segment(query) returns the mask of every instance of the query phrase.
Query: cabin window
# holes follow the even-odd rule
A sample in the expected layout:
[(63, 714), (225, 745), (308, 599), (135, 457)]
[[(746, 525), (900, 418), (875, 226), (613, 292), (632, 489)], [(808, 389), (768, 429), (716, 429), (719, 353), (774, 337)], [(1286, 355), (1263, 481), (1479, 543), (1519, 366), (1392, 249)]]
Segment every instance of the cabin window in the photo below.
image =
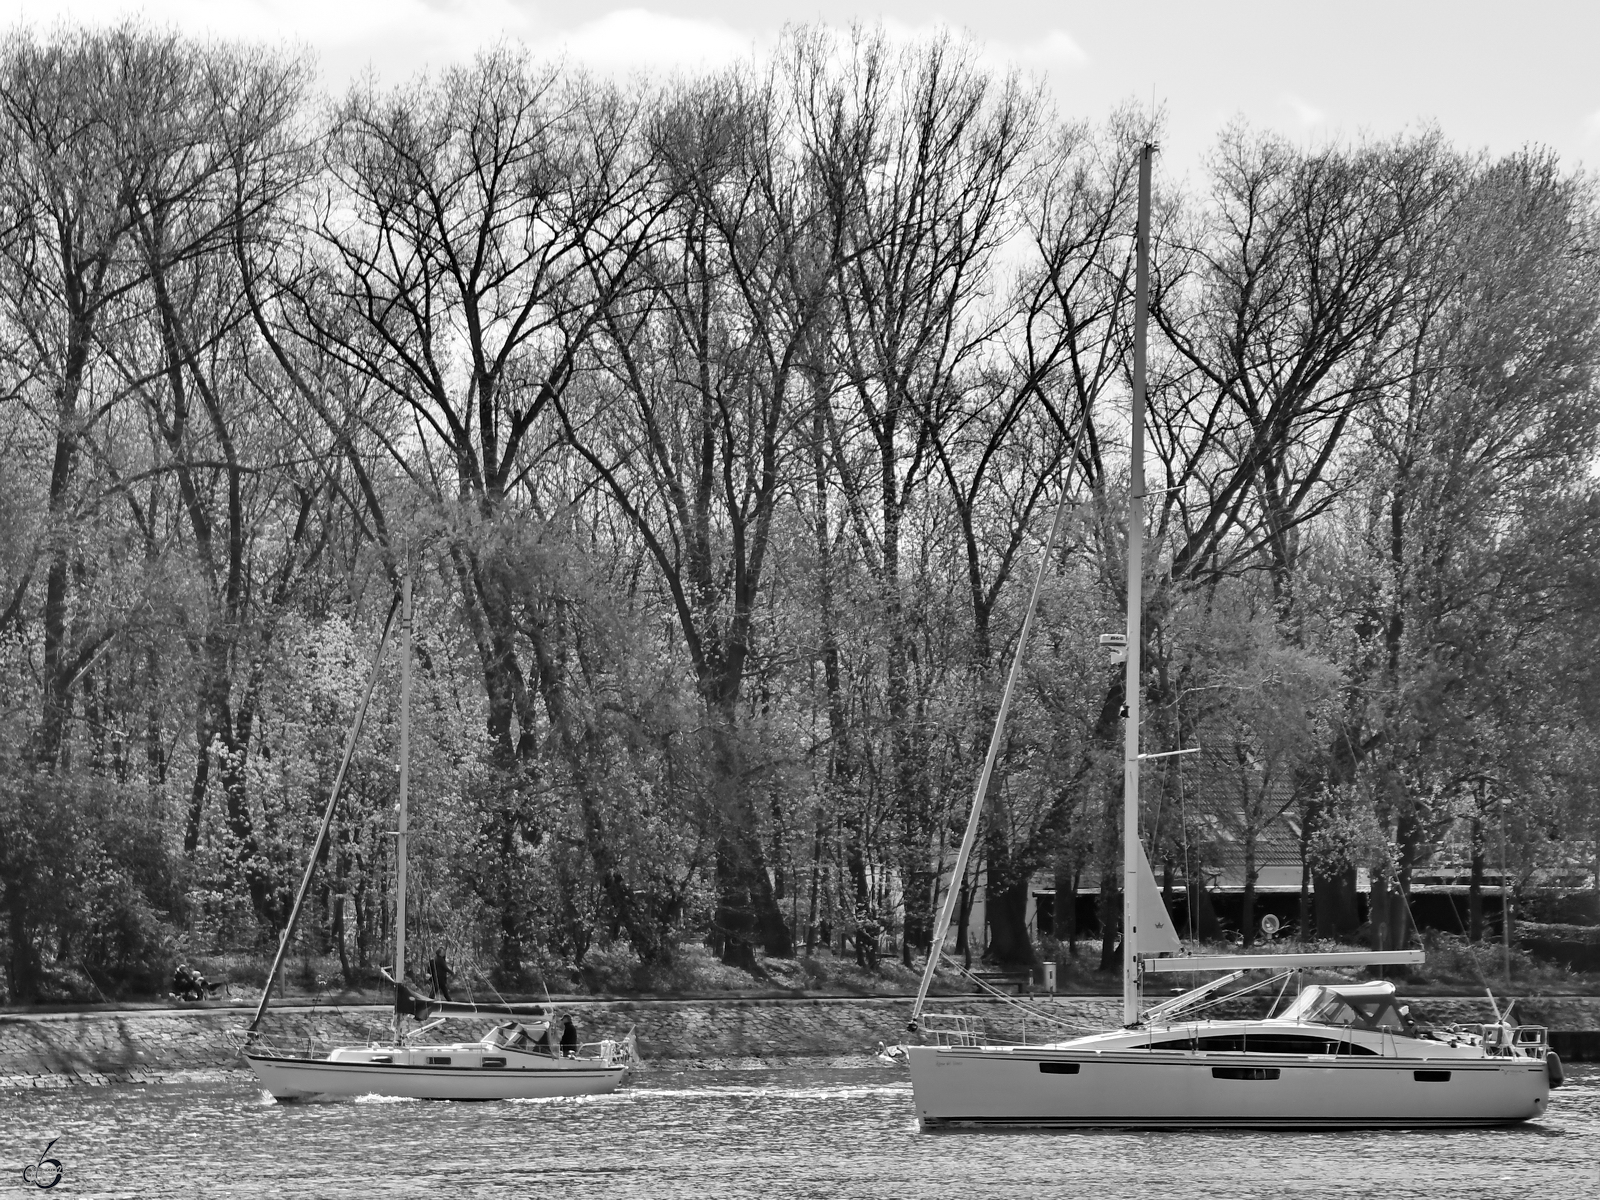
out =
[(507, 1060), (503, 1057), (484, 1057), (482, 1060), (482, 1067), (486, 1069), (496, 1069), (505, 1067)]
[(1451, 1077), (1451, 1071), (1429, 1070), (1416, 1070), (1414, 1074), (1414, 1079), (1419, 1082), (1448, 1082)]
[(1236, 1080), (1279, 1080), (1281, 1071), (1277, 1068), (1242, 1067), (1212, 1067), (1212, 1078)]
[(392, 1064), (392, 1056), (388, 1055), (370, 1057), (369, 1062), (376, 1064)]
[(1269, 1054), (1319, 1055), (1332, 1054), (1372, 1055), (1377, 1052), (1348, 1041), (1313, 1035), (1262, 1032), (1258, 1033), (1219, 1035), (1196, 1038), (1172, 1039), (1151, 1043), (1148, 1048), (1154, 1050), (1166, 1050), (1216, 1052), (1253, 1052)]
[(446, 1066), (451, 1065), (452, 1060), (450, 1056), (427, 1056), (427, 1065), (432, 1066)]
[(1074, 1075), (1079, 1073), (1081, 1065), (1075, 1062), (1039, 1062), (1039, 1069), (1041, 1073)]

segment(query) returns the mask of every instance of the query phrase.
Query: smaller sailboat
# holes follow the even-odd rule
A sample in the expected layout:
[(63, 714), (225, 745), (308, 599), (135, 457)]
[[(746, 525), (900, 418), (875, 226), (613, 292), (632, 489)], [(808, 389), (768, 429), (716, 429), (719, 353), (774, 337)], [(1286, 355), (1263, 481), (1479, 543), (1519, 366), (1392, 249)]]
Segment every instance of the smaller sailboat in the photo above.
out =
[[(610, 1093), (618, 1087), (638, 1055), (632, 1029), (624, 1039), (582, 1044), (554, 1029), (551, 1009), (538, 1005), (481, 1004), (422, 996), (405, 984), (407, 827), (409, 779), (409, 714), (412, 617), (411, 586), (408, 576), (389, 615), (312, 853), (256, 1013), (239, 1040), (242, 1055), (264, 1087), (277, 1101), (367, 1095), (424, 1099), (492, 1100), (564, 1097)], [(259, 1028), (322, 851), (398, 608), (402, 634), (396, 909), (394, 973), (382, 973), (396, 987), (392, 1038), (359, 1046), (339, 1046), (321, 1057), (278, 1049), (261, 1037)], [(437, 1041), (428, 1039), (441, 1024), (454, 1018), (495, 1019), (491, 1027), (476, 1041)]]

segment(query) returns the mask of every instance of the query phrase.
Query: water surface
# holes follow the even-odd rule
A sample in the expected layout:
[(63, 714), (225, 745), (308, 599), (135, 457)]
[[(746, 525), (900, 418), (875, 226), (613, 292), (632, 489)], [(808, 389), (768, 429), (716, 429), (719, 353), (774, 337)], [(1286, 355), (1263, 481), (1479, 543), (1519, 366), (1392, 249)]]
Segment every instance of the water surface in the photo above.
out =
[(363, 1197), (763, 1197), (936, 1197), (943, 1200), (1071, 1195), (1111, 1200), (1165, 1197), (1547, 1197), (1600, 1195), (1600, 1068), (1574, 1065), (1543, 1122), (1504, 1130), (1340, 1133), (1212, 1132), (918, 1133), (908, 1078), (900, 1068), (643, 1072), (633, 1086), (611, 1097), (473, 1104), (369, 1099), (308, 1105), (276, 1105), (244, 1077), (207, 1082), (0, 1093), (0, 1154), (10, 1188), (23, 1189), (20, 1171), (54, 1137), (65, 1175), (48, 1196)]

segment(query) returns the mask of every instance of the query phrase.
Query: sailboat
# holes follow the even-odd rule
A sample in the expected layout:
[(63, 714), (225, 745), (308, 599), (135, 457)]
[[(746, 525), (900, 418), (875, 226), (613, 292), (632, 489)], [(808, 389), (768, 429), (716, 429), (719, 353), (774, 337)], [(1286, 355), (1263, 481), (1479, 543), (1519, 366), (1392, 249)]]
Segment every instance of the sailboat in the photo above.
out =
[[(923, 1012), (962, 877), (976, 836), (984, 796), (999, 748), (1051, 544), (1062, 521), (1058, 507), (967, 822), (908, 1029), (932, 1041), (903, 1048), (911, 1071), (916, 1114), (922, 1127), (1417, 1127), (1509, 1124), (1540, 1117), (1562, 1072), (1542, 1027), (1511, 1025), (1509, 1013), (1484, 1026), (1430, 1030), (1415, 1025), (1389, 981), (1304, 986), (1275, 1017), (1222, 1020), (1201, 1017), (1226, 986), (1253, 970), (1272, 970), (1281, 998), (1306, 969), (1420, 963), (1422, 951), (1187, 955), (1163, 903), (1139, 836), (1140, 646), (1142, 615), (1143, 456), (1152, 147), (1145, 145), (1140, 156), (1128, 545), (1126, 634), (1101, 639), (1125, 658), (1122, 1027), (1049, 1044), (985, 1045), (974, 1017)], [(1148, 1009), (1142, 1003), (1146, 977), (1174, 972), (1220, 972), (1222, 977)]]
[[(406, 577), (389, 615), (312, 853), (255, 1015), (238, 1039), (242, 1056), (268, 1092), (279, 1101), (369, 1095), (426, 1099), (491, 1100), (563, 1097), (609, 1093), (616, 1090), (638, 1055), (632, 1030), (624, 1039), (564, 1047), (549, 1006), (469, 1003), (420, 995), (406, 984), (406, 891), (412, 612), (411, 581)], [(258, 1031), (327, 837), (341, 787), (350, 763), (398, 608), (401, 615), (401, 694), (394, 973), (382, 972), (396, 990), (391, 1038), (359, 1046), (339, 1046), (320, 1056), (276, 1048)], [(431, 1041), (426, 1037), (447, 1020), (493, 1018), (493, 1025), (475, 1041)]]

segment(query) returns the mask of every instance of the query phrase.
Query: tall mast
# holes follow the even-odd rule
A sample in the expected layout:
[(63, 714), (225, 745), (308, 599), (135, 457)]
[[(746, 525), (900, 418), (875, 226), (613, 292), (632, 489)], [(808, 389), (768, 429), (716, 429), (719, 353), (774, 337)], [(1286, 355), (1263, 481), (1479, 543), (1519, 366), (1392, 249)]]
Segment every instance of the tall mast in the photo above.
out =
[[(400, 734), (399, 749), (395, 950), (394, 979), (402, 987), (405, 979), (406, 945), (407, 839), (409, 772), (409, 722), (412, 646), (412, 583), (408, 572), (402, 579)], [(397, 1029), (400, 1017), (396, 1014)]]
[(1130, 467), (1127, 540), (1127, 605), (1125, 682), (1124, 859), (1123, 898), (1123, 1023), (1130, 1026), (1140, 1020), (1141, 980), (1138, 952), (1139, 830), (1139, 737), (1141, 702), (1142, 538), (1144, 519), (1144, 413), (1146, 398), (1146, 350), (1148, 313), (1150, 201), (1153, 144), (1147, 142), (1140, 149), (1136, 258), (1135, 314)]

